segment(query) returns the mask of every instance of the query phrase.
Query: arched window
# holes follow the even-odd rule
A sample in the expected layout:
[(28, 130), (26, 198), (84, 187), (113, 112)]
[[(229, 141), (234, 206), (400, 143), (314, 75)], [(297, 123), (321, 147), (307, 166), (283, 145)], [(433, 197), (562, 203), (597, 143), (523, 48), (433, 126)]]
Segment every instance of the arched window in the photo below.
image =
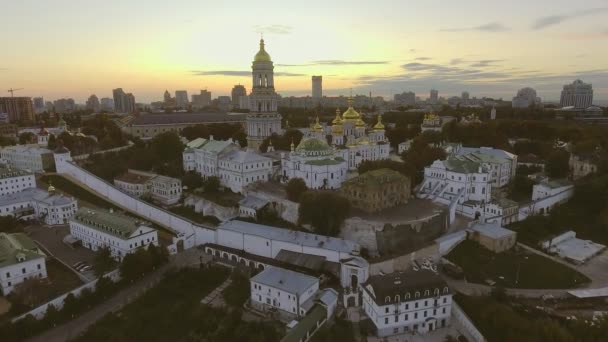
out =
[(430, 295), (430, 291), (429, 290), (425, 290), (424, 294), (425, 296), (429, 296)]
[(390, 303), (390, 296), (386, 296), (385, 301), (385, 303)]
[(420, 292), (416, 291), (415, 294), (415, 298), (419, 298), (420, 296)]
[(443, 292), (445, 294), (447, 294), (449, 292), (449, 288), (448, 287), (444, 287)]
[(410, 293), (408, 293), (410, 292), (406, 293), (404, 299), (406, 300), (410, 299)]
[(400, 297), (401, 296), (397, 295), (395, 297), (395, 303), (399, 303), (400, 301)]
[(440, 291), (437, 287), (434, 292), (434, 295), (437, 296), (440, 294)]

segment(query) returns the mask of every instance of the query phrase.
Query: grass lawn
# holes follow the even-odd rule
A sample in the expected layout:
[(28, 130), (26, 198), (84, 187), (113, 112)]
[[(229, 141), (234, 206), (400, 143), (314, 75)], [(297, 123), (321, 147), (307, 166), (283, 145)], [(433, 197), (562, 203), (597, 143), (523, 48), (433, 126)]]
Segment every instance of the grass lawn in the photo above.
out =
[[(520, 288), (537, 289), (546, 288), (551, 289), (574, 288), (589, 282), (588, 278), (582, 274), (566, 266), (541, 256), (523, 251), (517, 253), (514, 249), (498, 254), (491, 252), (474, 241), (466, 240), (447, 255), (447, 259), (463, 268), (466, 279), (470, 282), (486, 284), (487, 279), (495, 281), (497, 285), (509, 288)], [(519, 272), (519, 282), (516, 281)]]
[(283, 328), (272, 323), (242, 322), (240, 309), (217, 309), (200, 303), (201, 299), (222, 283), (229, 275), (228, 269), (216, 267), (209, 269), (183, 269), (169, 274), (155, 287), (119, 312), (107, 315), (88, 329), (86, 333), (75, 340), (89, 342), (104, 341), (260, 341), (276, 342), (280, 340)]

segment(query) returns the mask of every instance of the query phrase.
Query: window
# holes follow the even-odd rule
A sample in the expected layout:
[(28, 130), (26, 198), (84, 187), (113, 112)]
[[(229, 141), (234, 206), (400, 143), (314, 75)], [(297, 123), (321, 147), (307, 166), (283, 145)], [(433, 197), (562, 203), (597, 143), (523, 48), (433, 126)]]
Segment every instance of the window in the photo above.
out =
[(385, 324), (388, 324), (389, 322), (389, 320), (387, 316), (385, 319)]

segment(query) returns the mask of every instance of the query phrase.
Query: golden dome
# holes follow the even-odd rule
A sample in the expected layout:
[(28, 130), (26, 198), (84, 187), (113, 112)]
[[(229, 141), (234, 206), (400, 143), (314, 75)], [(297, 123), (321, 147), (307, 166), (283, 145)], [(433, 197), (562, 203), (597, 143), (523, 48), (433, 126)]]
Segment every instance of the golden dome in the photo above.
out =
[(378, 131), (382, 130), (385, 130), (385, 127), (383, 123), (382, 122), (382, 116), (380, 115), (378, 115), (378, 119), (376, 125), (374, 125), (373, 129)]
[(55, 192), (56, 188), (51, 184), (48, 188), (48, 192), (51, 193)]
[(360, 118), (359, 117), (356, 121), (356, 127), (363, 127), (363, 129), (366, 125), (364, 121)]
[(319, 117), (317, 115), (316, 120), (316, 122), (312, 129), (313, 132), (321, 132), (323, 131), (323, 127), (320, 123), (319, 121)]
[(350, 121), (355, 121), (360, 118), (360, 114), (353, 108), (353, 101), (352, 97), (349, 97), (348, 102), (349, 107), (348, 107), (347, 111), (343, 114), (343, 120), (345, 121), (349, 120)]
[(338, 109), (336, 109), (336, 116), (334, 120), (331, 122), (335, 125), (341, 125), (343, 121), (341, 117), (340, 116), (340, 110)]
[(254, 62), (271, 62), (271, 58), (267, 52), (265, 50), (264, 46), (264, 41), (262, 38), (260, 41), (260, 49), (257, 53), (254, 58)]

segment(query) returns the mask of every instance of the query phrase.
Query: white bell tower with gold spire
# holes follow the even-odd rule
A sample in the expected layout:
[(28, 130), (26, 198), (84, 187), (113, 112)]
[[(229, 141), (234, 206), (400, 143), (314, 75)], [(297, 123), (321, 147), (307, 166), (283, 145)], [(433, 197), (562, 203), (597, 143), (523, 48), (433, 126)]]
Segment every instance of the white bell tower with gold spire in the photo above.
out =
[(257, 150), (261, 144), (265, 139), (273, 134), (282, 134), (281, 123), (281, 115), (277, 113), (278, 99), (274, 86), (274, 67), (270, 55), (266, 52), (263, 37), (260, 41), (260, 46), (259, 50), (255, 56), (252, 65), (252, 90), (249, 96), (250, 112), (247, 116), (247, 134), (248, 148)]

